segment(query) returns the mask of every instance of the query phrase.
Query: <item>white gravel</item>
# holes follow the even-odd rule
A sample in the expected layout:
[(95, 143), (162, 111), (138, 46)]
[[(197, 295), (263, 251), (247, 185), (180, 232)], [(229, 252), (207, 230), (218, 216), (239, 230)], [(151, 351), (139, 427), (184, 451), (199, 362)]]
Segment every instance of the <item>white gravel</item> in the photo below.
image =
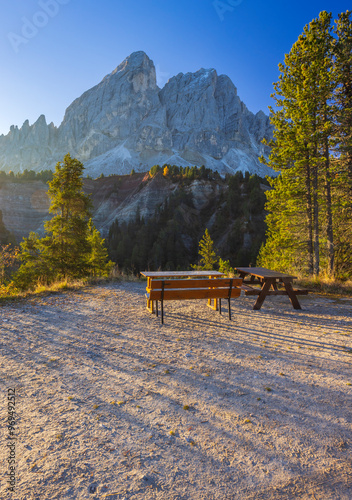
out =
[[(286, 297), (268, 297), (260, 311), (252, 311), (254, 297), (241, 297), (232, 301), (233, 319), (229, 322), (225, 302), (222, 316), (207, 307), (205, 301), (165, 302), (165, 326), (145, 309), (145, 284), (138, 282), (118, 282), (29, 300), (0, 307), (0, 498), (5, 499), (146, 499), (210, 499), (293, 499), (350, 500), (352, 496), (352, 299), (329, 299), (315, 295), (300, 298), (304, 310), (295, 311)], [(16, 389), (16, 485), (14, 494), (8, 491), (7, 396), (8, 388)]]

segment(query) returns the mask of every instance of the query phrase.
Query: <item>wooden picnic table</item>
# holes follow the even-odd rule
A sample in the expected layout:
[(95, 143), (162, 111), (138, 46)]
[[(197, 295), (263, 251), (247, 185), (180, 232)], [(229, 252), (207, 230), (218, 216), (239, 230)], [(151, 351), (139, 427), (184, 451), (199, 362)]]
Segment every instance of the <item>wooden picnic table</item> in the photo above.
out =
[[(292, 285), (294, 279), (297, 279), (297, 277), (287, 274), (259, 267), (237, 267), (236, 270), (243, 279), (242, 289), (245, 291), (245, 295), (259, 295), (253, 308), (255, 310), (259, 310), (268, 295), (288, 295), (294, 309), (302, 309), (297, 298), (297, 294), (307, 294), (309, 290), (304, 290), (294, 289)], [(256, 284), (261, 285), (260, 289), (251, 286)], [(278, 284), (283, 285), (283, 289), (278, 289)], [(245, 279), (246, 276), (250, 276), (250, 278)]]
[[(139, 274), (147, 278), (147, 288), (150, 288), (152, 278), (153, 279), (159, 279), (196, 278), (212, 278), (224, 276), (225, 274), (218, 271), (201, 271), (194, 270), (196, 271), (144, 271)], [(147, 309), (152, 313), (154, 312), (154, 308), (153, 301), (147, 300)], [(208, 301), (208, 305), (212, 307), (216, 310), (218, 309), (217, 299), (214, 299), (214, 306), (211, 306), (211, 300)]]

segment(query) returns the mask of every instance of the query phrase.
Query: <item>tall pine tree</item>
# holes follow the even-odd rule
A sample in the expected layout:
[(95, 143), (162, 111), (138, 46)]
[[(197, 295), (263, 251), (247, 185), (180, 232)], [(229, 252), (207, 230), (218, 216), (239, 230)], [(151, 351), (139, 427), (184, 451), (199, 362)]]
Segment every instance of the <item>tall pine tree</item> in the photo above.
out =
[[(272, 189), (268, 194), (268, 237), (266, 245), (261, 249), (258, 262), (263, 265), (289, 270), (298, 269), (308, 274), (318, 275), (322, 270), (331, 276), (334, 271), (335, 255), (337, 246), (336, 187), (335, 164), (337, 159), (334, 150), (336, 130), (336, 90), (342, 81), (335, 63), (335, 40), (332, 33), (331, 14), (324, 11), (307, 26), (281, 65), (279, 81), (274, 85), (275, 93), (271, 96), (275, 99), (276, 109), (271, 108), (271, 121), (275, 127), (271, 153), (268, 165), (280, 172), (279, 176), (271, 181)], [(339, 39), (346, 52), (346, 42)]]
[(335, 103), (336, 107), (335, 122), (336, 126), (335, 133), (335, 155), (333, 159), (335, 184), (335, 194), (334, 217), (336, 221), (336, 265), (336, 271), (339, 275), (348, 276), (352, 269), (352, 31), (351, 10), (345, 13), (341, 13), (335, 23), (335, 33), (337, 37), (334, 45), (335, 67), (337, 86), (335, 94)]
[(62, 163), (57, 163), (53, 179), (49, 184), (49, 189), (48, 193), (51, 200), (50, 211), (53, 215), (52, 219), (45, 223), (45, 228), (47, 235), (45, 239), (45, 256), (51, 263), (57, 274), (61, 277), (80, 277), (87, 274), (89, 268), (88, 263), (90, 248), (88, 239), (89, 233), (88, 221), (91, 217), (91, 210), (92, 206), (89, 198), (83, 191), (83, 181), (82, 176), (84, 167), (82, 163), (67, 154)]
[(49, 184), (49, 196), (51, 200), (50, 211), (53, 215), (52, 219), (45, 223), (45, 236), (41, 239), (36, 233), (31, 233), (21, 244), (21, 250), (20, 257), (22, 264), (14, 278), (15, 284), (21, 288), (27, 288), (40, 281), (49, 283), (55, 280), (107, 275), (112, 266), (112, 262), (107, 262), (107, 252), (99, 233), (92, 224), (91, 215), (91, 203), (88, 195), (84, 193), (82, 176), (84, 167), (81, 162), (67, 154), (62, 162), (57, 163), (52, 181)]

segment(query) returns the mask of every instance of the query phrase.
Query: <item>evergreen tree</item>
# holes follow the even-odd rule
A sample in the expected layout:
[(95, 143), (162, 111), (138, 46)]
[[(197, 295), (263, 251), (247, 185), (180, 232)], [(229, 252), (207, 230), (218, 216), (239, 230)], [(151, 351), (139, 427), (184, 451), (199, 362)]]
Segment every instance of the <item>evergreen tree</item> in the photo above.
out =
[(91, 216), (91, 203), (89, 197), (83, 191), (83, 164), (68, 154), (64, 159), (63, 163), (59, 162), (56, 166), (53, 180), (49, 184), (49, 189), (48, 193), (51, 200), (49, 212), (55, 215), (45, 225), (47, 236), (45, 240), (45, 256), (60, 277), (81, 277), (87, 275), (89, 271), (88, 263), (90, 251), (88, 222)]
[(281, 73), (279, 80), (274, 86), (275, 111), (271, 108), (271, 121), (275, 128), (271, 154), (268, 164), (281, 173), (278, 177), (271, 180), (272, 190), (267, 193), (267, 208), (270, 212), (267, 218), (268, 232), (267, 244), (260, 250), (259, 264), (288, 270), (298, 268), (308, 273), (318, 275), (321, 269), (332, 275), (334, 269), (337, 221), (334, 215), (336, 184), (331, 153), (334, 142), (334, 124), (336, 120), (336, 109), (334, 101), (338, 84), (338, 76), (334, 63), (334, 39), (332, 35), (331, 14), (322, 11), (318, 18), (305, 27), (303, 33), (285, 58), (285, 64), (278, 65)]
[(111, 267), (111, 263), (106, 263), (107, 252), (99, 233), (94, 227), (91, 220), (91, 203), (89, 197), (83, 191), (83, 183), (82, 176), (84, 167), (78, 160), (74, 159), (68, 153), (62, 163), (57, 163), (52, 182), (49, 182), (49, 196), (51, 200), (50, 211), (53, 215), (52, 219), (44, 224), (46, 236), (40, 239), (37, 234), (31, 233), (21, 244), (20, 258), (23, 263), (14, 278), (15, 284), (21, 288), (25, 288), (34, 284), (39, 280), (49, 282), (57, 279), (68, 278), (79, 278), (91, 275), (106, 275)]
[[(344, 175), (344, 180), (347, 184), (347, 188), (350, 194), (352, 193), (352, 29), (351, 10), (345, 13), (341, 13), (336, 22), (335, 31), (337, 38), (334, 48), (336, 77), (338, 84), (336, 91), (337, 121), (337, 149), (341, 156), (339, 162), (340, 167), (343, 171)], [(352, 195), (350, 201), (352, 200)]]
[(352, 31), (351, 10), (340, 14), (335, 26), (335, 33), (337, 37), (334, 48), (335, 62), (335, 78), (338, 83), (335, 95), (336, 112), (335, 155), (333, 161), (335, 182), (336, 186), (334, 195), (335, 201), (334, 212), (336, 237), (335, 254), (337, 273), (342, 276), (351, 273), (352, 265)]
[(27, 238), (24, 238), (20, 245), (19, 261), (23, 262), (14, 277), (15, 285), (21, 289), (25, 289), (35, 284), (40, 281), (50, 282), (54, 277), (54, 271), (51, 265), (45, 258), (45, 246), (42, 239), (35, 233), (31, 232)]
[(206, 229), (204, 234), (202, 238), (199, 243), (199, 254), (201, 258), (198, 266), (191, 266), (196, 269), (209, 270), (213, 270), (219, 259), (214, 249), (214, 244), (210, 236), (208, 229)]
[(152, 166), (152, 167), (149, 172), (149, 176), (152, 178), (161, 170), (161, 167), (159, 165), (156, 165)]
[(103, 276), (107, 277), (114, 266), (114, 262), (108, 261), (108, 251), (105, 245), (105, 240), (101, 238), (100, 233), (93, 224), (92, 219), (89, 219), (88, 226), (88, 238), (87, 238), (90, 249), (88, 261), (89, 271), (90, 275), (97, 276)]
[(17, 262), (18, 258), (19, 249), (16, 247), (14, 247), (10, 244), (4, 245), (0, 243), (0, 285), (3, 285), (7, 281)]

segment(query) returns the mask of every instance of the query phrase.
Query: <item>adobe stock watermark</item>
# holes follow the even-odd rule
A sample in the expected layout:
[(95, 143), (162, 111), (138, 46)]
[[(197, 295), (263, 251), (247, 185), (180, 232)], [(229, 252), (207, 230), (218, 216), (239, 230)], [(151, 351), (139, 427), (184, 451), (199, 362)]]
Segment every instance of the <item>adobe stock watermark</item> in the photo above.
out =
[(243, 1), (244, 0), (228, 0), (224, 1), (218, 0), (214, 0), (212, 4), (216, 11), (218, 15), (220, 20), (223, 21), (225, 17), (223, 15), (227, 12), (233, 12), (235, 7), (239, 6)]
[(15, 53), (18, 53), (22, 45), (26, 44), (38, 34), (40, 30), (46, 27), (52, 18), (56, 17), (60, 11), (61, 6), (66, 5), (72, 1), (70, 0), (41, 0), (37, 3), (40, 9), (35, 12), (31, 18), (23, 17), (21, 18), (22, 26), (20, 34), (12, 32), (8, 33), (7, 37)]

